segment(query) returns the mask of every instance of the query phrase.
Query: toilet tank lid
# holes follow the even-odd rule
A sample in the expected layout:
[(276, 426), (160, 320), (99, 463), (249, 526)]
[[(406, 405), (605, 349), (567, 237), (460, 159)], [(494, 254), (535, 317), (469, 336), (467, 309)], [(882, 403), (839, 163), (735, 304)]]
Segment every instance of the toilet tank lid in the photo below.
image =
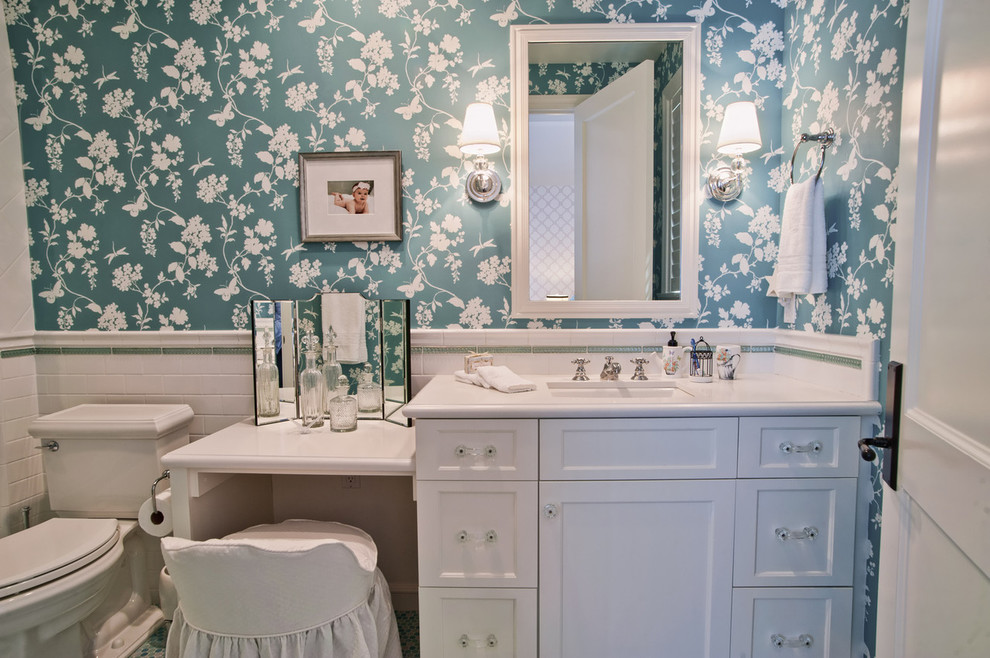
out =
[(157, 439), (177, 430), (184, 429), (193, 418), (193, 410), (187, 404), (82, 404), (37, 418), (29, 426), (28, 431), (34, 437), (42, 440), (49, 439), (63, 440), (100, 438), (107, 439)]

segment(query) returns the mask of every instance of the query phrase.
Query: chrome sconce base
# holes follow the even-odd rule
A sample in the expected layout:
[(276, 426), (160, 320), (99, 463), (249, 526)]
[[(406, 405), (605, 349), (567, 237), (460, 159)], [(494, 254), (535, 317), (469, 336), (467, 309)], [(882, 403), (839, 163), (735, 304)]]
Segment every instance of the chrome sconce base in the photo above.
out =
[(722, 202), (727, 202), (737, 198), (745, 186), (745, 159), (741, 157), (735, 157), (730, 165), (719, 165), (709, 173), (707, 188), (709, 195), (716, 200)]
[(480, 156), (475, 162), (475, 170), (468, 174), (465, 187), (466, 194), (473, 201), (483, 203), (489, 202), (496, 198), (501, 191), (501, 180), (497, 173), (491, 169), (487, 159)]

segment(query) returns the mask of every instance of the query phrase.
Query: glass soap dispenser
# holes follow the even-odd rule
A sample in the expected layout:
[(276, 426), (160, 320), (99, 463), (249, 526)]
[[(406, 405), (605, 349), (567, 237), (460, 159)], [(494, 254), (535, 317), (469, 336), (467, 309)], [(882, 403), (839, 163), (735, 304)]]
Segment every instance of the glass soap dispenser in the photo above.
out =
[(300, 375), (300, 398), (301, 412), (304, 428), (317, 428), (323, 426), (323, 416), (325, 400), (325, 386), (323, 374), (319, 369), (317, 363), (319, 344), (319, 340), (310, 329), (302, 340), (304, 350), (304, 368)]
[(347, 377), (341, 373), (338, 378), (334, 396), (329, 402), (329, 410), (331, 432), (344, 432), (356, 430), (357, 422), (358, 402), (356, 398), (348, 394), (349, 384)]
[(357, 396), (358, 410), (362, 412), (376, 412), (381, 411), (382, 405), (382, 392), (380, 387), (374, 381), (371, 363), (364, 363), (363, 370), (358, 376), (359, 382), (357, 389)]
[(323, 357), (323, 363), (322, 370), (325, 388), (325, 400), (323, 408), (325, 416), (330, 414), (330, 402), (337, 394), (336, 389), (339, 377), (342, 375), (342, 367), (337, 360), (336, 353), (337, 347), (335, 341), (335, 333), (332, 327), (328, 327), (324, 334)]
[(255, 380), (255, 394), (258, 417), (274, 417), (280, 414), (278, 378), (278, 371), (274, 358), (274, 349), (272, 331), (266, 327), (263, 335), (264, 345), (262, 349), (262, 360), (256, 365)]

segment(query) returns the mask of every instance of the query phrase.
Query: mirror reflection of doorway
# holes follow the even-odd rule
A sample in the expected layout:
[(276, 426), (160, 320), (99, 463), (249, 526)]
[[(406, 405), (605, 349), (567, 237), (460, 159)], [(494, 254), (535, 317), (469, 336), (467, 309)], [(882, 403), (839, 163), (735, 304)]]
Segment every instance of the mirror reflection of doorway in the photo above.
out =
[(561, 299), (655, 299), (668, 290), (669, 276), (659, 268), (678, 269), (666, 255), (671, 242), (662, 242), (659, 219), (654, 197), (656, 158), (666, 158), (669, 154), (656, 151), (653, 139), (630, 139), (630, 135), (655, 135), (655, 61), (646, 59), (592, 95), (550, 95), (529, 97), (530, 299), (535, 301)]

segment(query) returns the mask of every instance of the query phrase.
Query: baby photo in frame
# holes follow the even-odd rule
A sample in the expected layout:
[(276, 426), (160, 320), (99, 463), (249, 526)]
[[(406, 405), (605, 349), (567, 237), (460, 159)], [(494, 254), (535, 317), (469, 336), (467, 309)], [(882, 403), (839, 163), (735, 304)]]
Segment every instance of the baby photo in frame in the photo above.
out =
[(400, 178), (401, 164), (399, 151), (378, 151), (374, 152), (299, 153), (301, 230), (303, 242), (339, 241), (401, 241), (401, 193)]

